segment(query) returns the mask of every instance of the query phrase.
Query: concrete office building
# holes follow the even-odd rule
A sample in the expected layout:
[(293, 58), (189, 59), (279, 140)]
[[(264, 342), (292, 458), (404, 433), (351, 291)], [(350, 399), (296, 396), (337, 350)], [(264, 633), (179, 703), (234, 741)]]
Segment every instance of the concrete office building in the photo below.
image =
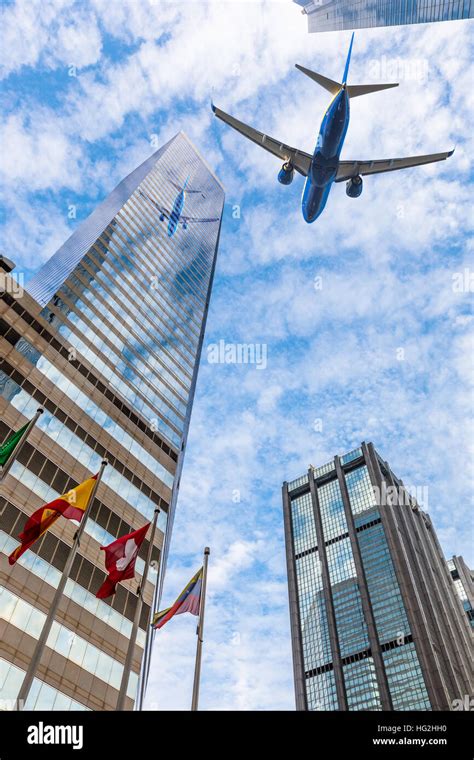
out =
[[(61, 518), (12, 568), (6, 558), (18, 544), (17, 537), (32, 512), (98, 471), (104, 455), (108, 460), (87, 525), (26, 709), (115, 709), (136, 600), (137, 580), (122, 583), (114, 596), (102, 601), (94, 596), (105, 578), (103, 546), (152, 520), (156, 507), (160, 510), (152, 557), (155, 570), (149, 574), (125, 708), (133, 708), (144, 650), (150, 606), (157, 607), (166, 561), (216, 260), (224, 197), (223, 187), (186, 136), (181, 132), (127, 176), (80, 226), (22, 290), (7, 259), (0, 260), (0, 442), (31, 419), (39, 405), (45, 409), (0, 488), (0, 707), (17, 695), (75, 534), (75, 524)], [(137, 579), (142, 574), (149, 543), (146, 539), (137, 561)], [(160, 583), (156, 570), (161, 561)]]
[(296, 703), (298, 710), (418, 710), (449, 710), (472, 691), (472, 634), (429, 516), (422, 510), (371, 444), (362, 443), (361, 447), (320, 467), (310, 468), (307, 474), (283, 486), (283, 501)]

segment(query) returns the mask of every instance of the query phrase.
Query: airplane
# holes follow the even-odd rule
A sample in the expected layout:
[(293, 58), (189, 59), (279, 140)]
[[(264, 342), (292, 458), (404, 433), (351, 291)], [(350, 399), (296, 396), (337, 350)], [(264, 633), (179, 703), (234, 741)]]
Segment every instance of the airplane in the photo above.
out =
[(202, 197), (205, 197), (201, 190), (186, 190), (189, 177), (188, 175), (183, 186), (178, 185), (171, 180), (169, 180), (179, 192), (176, 197), (171, 211), (159, 205), (146, 193), (139, 188), (139, 194), (160, 211), (160, 221), (162, 222), (168, 219), (167, 234), (171, 239), (175, 233), (181, 221), (183, 230), (186, 230), (189, 223), (207, 223), (219, 221), (219, 218), (200, 218), (183, 215), (185, 200), (187, 193), (201, 193)]
[(349, 85), (347, 81), (354, 37), (353, 32), (341, 84), (297, 64), (297, 68), (332, 94), (333, 98), (326, 111), (322, 122), (314, 151), (312, 155), (287, 145), (247, 125), (221, 110), (211, 103), (212, 110), (217, 117), (255, 143), (284, 161), (277, 180), (284, 185), (289, 185), (293, 180), (295, 170), (306, 178), (302, 196), (302, 211), (304, 220), (308, 223), (313, 223), (321, 214), (325, 207), (333, 183), (346, 182), (346, 194), (353, 199), (361, 195), (363, 187), (363, 176), (402, 169), (444, 160), (453, 154), (454, 150), (446, 152), (411, 157), (380, 160), (356, 160), (350, 161), (340, 160), (340, 155), (348, 129), (350, 114), (350, 99), (359, 96), (398, 86), (399, 83), (359, 85)]

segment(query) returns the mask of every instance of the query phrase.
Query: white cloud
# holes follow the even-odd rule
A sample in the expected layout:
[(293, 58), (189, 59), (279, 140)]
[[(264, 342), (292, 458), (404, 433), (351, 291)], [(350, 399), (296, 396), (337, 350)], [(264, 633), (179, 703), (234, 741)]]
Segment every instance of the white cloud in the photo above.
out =
[(41, 0), (28, 0), (3, 7), (1, 14), (3, 59), (0, 69), (0, 75), (4, 77), (26, 66), (44, 65), (50, 68), (65, 67), (71, 64), (81, 67), (98, 63), (101, 51), (101, 37), (95, 15), (70, 0), (50, 0), (46, 3)]
[(0, 140), (5, 149), (2, 153), (0, 169), (4, 181), (29, 192), (54, 187), (68, 187), (76, 190), (80, 182), (80, 150), (71, 143), (68, 138), (57, 126), (51, 118), (51, 114), (44, 115), (40, 125), (39, 121), (34, 127), (28, 124), (27, 115), (18, 113), (9, 115), (0, 127)]

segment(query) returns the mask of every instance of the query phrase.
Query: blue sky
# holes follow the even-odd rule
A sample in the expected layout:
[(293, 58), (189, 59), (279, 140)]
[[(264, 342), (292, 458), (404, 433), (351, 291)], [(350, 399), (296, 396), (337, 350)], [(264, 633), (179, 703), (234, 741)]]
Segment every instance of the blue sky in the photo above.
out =
[[(354, 100), (343, 159), (387, 158), (457, 148), (447, 163), (366, 179), (361, 199), (349, 199), (340, 185), (333, 189), (323, 216), (312, 226), (304, 224), (300, 208), (302, 177), (286, 188), (277, 184), (279, 162), (215, 120), (209, 108), (210, 101), (285, 142), (312, 152), (328, 94), (293, 68), (297, 62), (337, 80), (342, 75), (350, 33), (307, 34), (305, 19), (290, 0), (266, 2), (155, 2), (27, 0), (3, 3), (4, 53), (1, 121), (3, 206), (3, 251), (28, 275), (47, 259), (117, 182), (153, 151), (152, 138), (160, 145), (183, 128), (225, 184), (227, 198), (220, 250), (163, 600), (172, 601), (199, 566), (203, 546), (211, 548), (201, 707), (205, 709), (294, 709), (280, 484), (365, 441), (372, 441), (406, 484), (428, 488), (429, 510), (446, 554), (463, 554), (472, 565), (472, 387), (473, 371), (470, 248), (472, 218), (469, 129), (473, 108), (469, 68), (472, 22), (457, 22), (357, 32), (355, 37), (350, 82), (401, 81), (398, 89)], [(157, 635), (148, 698), (149, 708), (190, 708), (196, 620), (183, 614)], [(208, 346), (219, 341), (266, 344), (267, 368), (208, 363)], [(70, 205), (76, 206), (77, 219), (67, 218)]]

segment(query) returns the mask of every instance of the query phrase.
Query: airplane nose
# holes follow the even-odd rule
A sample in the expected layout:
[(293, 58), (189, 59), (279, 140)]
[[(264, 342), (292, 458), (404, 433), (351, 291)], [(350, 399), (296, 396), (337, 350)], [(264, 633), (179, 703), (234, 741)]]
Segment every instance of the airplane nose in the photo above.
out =
[(325, 207), (330, 188), (330, 185), (323, 188), (316, 187), (309, 182), (305, 189), (302, 201), (302, 213), (305, 221), (310, 224), (314, 222), (322, 213)]
[(302, 212), (304, 220), (309, 224), (313, 223), (317, 219), (321, 212), (319, 209), (309, 209), (306, 205), (302, 205)]

